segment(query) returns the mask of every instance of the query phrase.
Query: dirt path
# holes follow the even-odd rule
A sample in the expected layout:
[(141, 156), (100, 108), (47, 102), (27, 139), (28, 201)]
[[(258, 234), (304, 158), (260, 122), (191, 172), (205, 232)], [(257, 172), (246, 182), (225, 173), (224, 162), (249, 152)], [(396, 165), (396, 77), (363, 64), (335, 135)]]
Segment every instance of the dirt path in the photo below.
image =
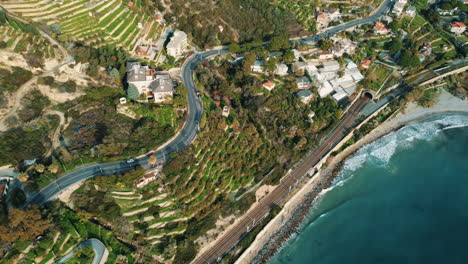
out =
[(65, 118), (64, 113), (59, 111), (53, 110), (49, 110), (45, 112), (44, 115), (58, 115), (60, 119), (60, 123), (59, 124), (53, 133), (51, 137), (52, 145), (50, 149), (48, 150), (44, 156), (46, 156), (46, 157), (52, 154), (52, 151), (60, 146), (60, 133), (62, 128), (65, 123)]
[[(44, 32), (38, 29), (38, 32), (45, 38), (58, 47), (62, 54), (62, 56), (59, 60), (50, 70), (45, 72), (38, 76), (35, 76), (20, 87), (12, 98), (12, 107), (7, 114), (3, 116), (0, 120), (0, 132), (6, 131), (9, 128), (4, 124), (9, 118), (15, 115), (19, 109), (21, 105), (21, 99), (33, 86), (33, 85), (37, 80), (40, 77), (46, 76), (52, 73), (57, 71), (59, 68), (72, 62), (66, 49), (62, 46), (59, 43)], [(12, 17), (22, 22), (28, 24), (30, 23), (23, 19), (11, 14), (7, 14)]]

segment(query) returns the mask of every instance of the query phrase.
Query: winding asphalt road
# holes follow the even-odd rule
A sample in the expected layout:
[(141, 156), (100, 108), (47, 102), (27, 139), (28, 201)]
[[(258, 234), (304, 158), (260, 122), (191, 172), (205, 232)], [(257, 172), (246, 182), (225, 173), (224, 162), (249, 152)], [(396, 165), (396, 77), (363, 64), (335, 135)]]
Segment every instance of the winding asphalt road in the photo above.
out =
[(74, 254), (75, 251), (83, 248), (88, 246), (93, 248), (94, 253), (96, 255), (94, 255), (92, 263), (95, 264), (101, 264), (105, 263), (106, 259), (107, 259), (108, 251), (105, 246), (100, 240), (93, 238), (87, 240), (82, 242), (70, 252), (55, 263), (60, 264), (65, 263), (68, 261), (73, 258)]
[(369, 24), (375, 23), (380, 17), (384, 15), (390, 10), (394, 3), (394, 0), (385, 0), (373, 14), (368, 17), (361, 19), (356, 20), (340, 25), (330, 28), (324, 32), (316, 35), (299, 39), (300, 42), (304, 43), (308, 43), (317, 41), (321, 38), (326, 38), (333, 35), (343, 31), (360, 25)]
[[(187, 89), (188, 111), (187, 119), (179, 135), (163, 148), (157, 151), (156, 154), (158, 161), (165, 162), (169, 160), (170, 153), (175, 152), (179, 152), (191, 144), (197, 135), (203, 111), (202, 103), (197, 93), (193, 78), (193, 70), (199, 62), (209, 57), (228, 52), (227, 48), (221, 48), (196, 54), (190, 57), (184, 64), (182, 68), (182, 77), (184, 84)], [(74, 171), (59, 178), (42, 189), (37, 193), (29, 198), (25, 206), (32, 204), (43, 204), (53, 199), (66, 188), (83, 181), (96, 176), (103, 176), (126, 172), (138, 165), (148, 167), (148, 157), (145, 156), (130, 164), (125, 161), (102, 164), (92, 164), (81, 167)], [(388, 11), (393, 4), (392, 0), (386, 0), (373, 15), (366, 18), (354, 21), (332, 28), (327, 31), (320, 34), (299, 39), (300, 42), (309, 43), (359, 25), (372, 23)]]
[[(203, 111), (202, 103), (197, 93), (194, 83), (192, 73), (197, 64), (208, 57), (228, 52), (228, 49), (220, 49), (197, 54), (192, 56), (184, 63), (182, 71), (183, 84), (187, 87), (188, 113), (187, 119), (180, 133), (167, 145), (155, 153), (158, 161), (164, 163), (168, 161), (170, 153), (175, 152), (179, 152), (191, 144), (197, 135)], [(126, 172), (137, 166), (147, 167), (149, 158), (145, 156), (130, 164), (125, 161), (116, 162), (101, 164), (92, 164), (81, 167), (74, 171), (64, 175), (48, 185), (32, 196), (28, 200), (25, 206), (32, 204), (43, 204), (53, 199), (64, 190), (75, 184), (96, 176), (107, 176)]]

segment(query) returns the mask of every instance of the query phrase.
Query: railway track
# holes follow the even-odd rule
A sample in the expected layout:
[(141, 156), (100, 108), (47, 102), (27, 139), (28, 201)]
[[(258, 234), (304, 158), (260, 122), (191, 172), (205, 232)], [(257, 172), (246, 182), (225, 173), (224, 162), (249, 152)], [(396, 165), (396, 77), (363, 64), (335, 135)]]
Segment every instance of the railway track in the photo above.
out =
[(330, 151), (334, 148), (337, 143), (347, 134), (347, 130), (353, 127), (359, 112), (371, 99), (364, 95), (353, 104), (337, 126), (319, 146), (292, 172), (284, 177), (280, 184), (253, 208), (250, 209), (234, 227), (222, 236), (214, 246), (202, 253), (199, 257), (194, 260), (193, 264), (215, 263), (238, 243), (248, 231), (252, 228), (269, 213), (270, 209), (281, 202), (288, 194), (301, 178), (314, 166)]

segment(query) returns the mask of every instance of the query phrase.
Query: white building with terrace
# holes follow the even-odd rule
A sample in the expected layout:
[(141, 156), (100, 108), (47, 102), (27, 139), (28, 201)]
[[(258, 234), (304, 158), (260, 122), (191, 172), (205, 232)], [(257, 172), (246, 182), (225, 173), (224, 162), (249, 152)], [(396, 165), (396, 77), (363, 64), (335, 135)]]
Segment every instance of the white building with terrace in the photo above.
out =
[(188, 45), (188, 40), (187, 35), (186, 33), (182, 31), (176, 30), (170, 41), (167, 45), (166, 47), (167, 53), (168, 55), (176, 58), (180, 57), (182, 54), (186, 52)]
[(143, 66), (138, 62), (127, 62), (127, 82), (129, 85), (129, 89), (136, 89), (138, 94), (137, 98), (132, 98), (135, 99), (153, 101), (156, 103), (164, 103), (172, 101), (174, 86), (173, 80), (168, 73), (155, 71), (154, 69), (151, 69), (147, 66)]

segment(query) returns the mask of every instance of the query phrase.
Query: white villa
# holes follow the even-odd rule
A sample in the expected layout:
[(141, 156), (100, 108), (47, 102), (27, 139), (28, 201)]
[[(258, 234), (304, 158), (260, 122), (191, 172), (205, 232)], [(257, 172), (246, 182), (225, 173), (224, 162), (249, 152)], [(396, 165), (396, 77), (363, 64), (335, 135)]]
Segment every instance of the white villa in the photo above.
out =
[(339, 20), (341, 17), (341, 13), (340, 13), (339, 9), (324, 9), (323, 12), (320, 12), (320, 8), (317, 7), (316, 27), (319, 32), (320, 32), (326, 28), (327, 28), (330, 22)]
[(407, 8), (405, 12), (405, 15), (411, 17), (415, 17), (416, 15), (416, 8), (414, 6), (411, 6), (407, 7)]
[(397, 14), (395, 15), (400, 16), (403, 12), (404, 8), (407, 3), (407, 0), (397, 0), (392, 9), (392, 13)]
[(172, 100), (173, 94), (173, 87), (174, 89), (173, 81), (169, 74), (164, 72), (158, 72), (152, 69), (147, 66), (143, 66), (138, 62), (127, 62), (127, 83), (136, 87), (140, 96), (142, 95), (148, 100), (154, 100), (155, 103), (159, 103), (168, 102)]
[(331, 38), (334, 42), (334, 43), (331, 49), (332, 54), (337, 57), (341, 57), (345, 53), (352, 55), (355, 51), (358, 45), (357, 42), (351, 41), (350, 39), (338, 37), (333, 37)]
[(450, 25), (450, 31), (456, 34), (460, 34), (466, 31), (466, 25), (464, 23), (460, 22), (455, 22), (451, 24)]
[(282, 64), (277, 65), (277, 67), (274, 73), (281, 76), (284, 76), (288, 74), (288, 66), (286, 64), (282, 63)]
[(186, 33), (182, 31), (176, 30), (173, 36), (170, 41), (167, 45), (166, 50), (167, 50), (167, 54), (171, 56), (176, 58), (180, 56), (186, 51), (188, 44), (188, 39)]

